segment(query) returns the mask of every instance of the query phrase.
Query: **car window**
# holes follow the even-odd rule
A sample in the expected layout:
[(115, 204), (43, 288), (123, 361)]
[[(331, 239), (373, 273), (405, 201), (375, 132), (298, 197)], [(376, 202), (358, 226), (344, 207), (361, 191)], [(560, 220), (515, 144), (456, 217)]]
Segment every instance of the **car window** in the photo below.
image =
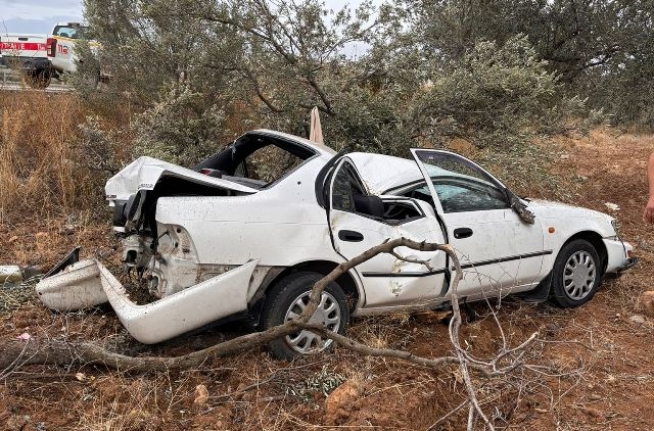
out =
[[(495, 188), (481, 183), (461, 184), (451, 183), (433, 182), (444, 212), (447, 213), (477, 211), (500, 209), (508, 208), (504, 194)], [(427, 202), (432, 203), (431, 196), (428, 188), (425, 185), (402, 195), (422, 200)]]
[(349, 163), (344, 163), (338, 170), (335, 175), (332, 188), (332, 208), (339, 210), (351, 212), (355, 212), (354, 195), (364, 195), (366, 194), (362, 186), (359, 182), (356, 174)]
[[(452, 153), (428, 151), (417, 151), (416, 153), (423, 165), (433, 184), (444, 212), (446, 213), (489, 210), (509, 208), (505, 194), (498, 186), (497, 181), (482, 169), (463, 158)], [(413, 190), (410, 195), (418, 198), (429, 195), (429, 191), (426, 185)]]
[(256, 180), (260, 180), (268, 184), (272, 183), (276, 181), (303, 162), (303, 159), (274, 145), (269, 145), (254, 152), (245, 158), (244, 162), (244, 166), (239, 166), (234, 176), (239, 176)]
[(331, 201), (333, 209), (354, 213), (386, 224), (397, 225), (409, 222), (425, 216), (415, 203), (398, 199), (383, 199), (378, 196), (368, 194), (356, 171), (350, 163), (344, 162), (335, 173), (331, 189)]
[(53, 32), (53, 35), (63, 37), (74, 39), (82, 39), (83, 37), (84, 27), (78, 26), (72, 27), (74, 26), (56, 26)]
[(316, 155), (315, 151), (311, 148), (295, 142), (275, 137), (251, 133), (242, 136), (217, 153), (197, 164), (193, 169), (203, 174), (239, 183), (254, 188), (261, 189), (275, 184), (295, 170), (303, 163)]
[(500, 209), (508, 208), (504, 194), (498, 190), (491, 186), (479, 183), (444, 183), (435, 181), (434, 185), (443, 209), (445, 213), (477, 211)]
[(497, 186), (497, 181), (485, 171), (468, 160), (462, 157), (452, 153), (420, 150), (416, 150), (416, 155), (423, 164), (427, 173), (432, 179), (439, 178), (451, 178), (467, 180), (474, 180), (491, 185)]

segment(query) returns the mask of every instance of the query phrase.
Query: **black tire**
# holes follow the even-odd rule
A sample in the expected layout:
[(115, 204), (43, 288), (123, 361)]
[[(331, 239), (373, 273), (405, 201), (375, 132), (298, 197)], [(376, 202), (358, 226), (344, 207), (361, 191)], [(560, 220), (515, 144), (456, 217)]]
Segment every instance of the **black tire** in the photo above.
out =
[(33, 72), (31, 72), (25, 75), (24, 76), (25, 83), (32, 88), (41, 90), (46, 89), (50, 85), (52, 78), (52, 74), (50, 70), (46, 69), (40, 69)]
[(576, 239), (563, 246), (555, 262), (552, 274), (552, 286), (550, 292), (550, 301), (559, 307), (566, 308), (578, 307), (592, 299), (596, 292), (600, 283), (603, 270), (599, 256), (593, 245), (584, 239)]
[[(287, 319), (287, 314), (292, 312), (298, 315), (301, 310), (297, 302), (302, 298), (303, 304), (308, 300), (305, 295), (310, 292), (314, 284), (324, 276), (310, 272), (298, 272), (290, 275), (277, 282), (268, 295), (262, 319), (264, 330), (283, 324)], [(333, 343), (329, 340), (324, 340), (306, 330), (274, 341), (270, 344), (270, 351), (276, 358), (289, 360), (301, 355), (309, 353), (309, 349), (312, 353), (329, 349)], [(337, 318), (336, 313), (338, 313), (339, 322), (335, 331), (340, 334), (344, 333), (349, 323), (350, 316), (345, 294), (338, 284), (332, 283), (327, 286), (323, 292), (324, 307), (317, 310), (314, 316), (319, 316), (325, 326), (334, 325), (324, 320), (329, 319), (333, 320)], [(296, 347), (292, 347), (292, 341), (297, 341)], [(335, 309), (331, 311), (332, 305), (336, 305)]]

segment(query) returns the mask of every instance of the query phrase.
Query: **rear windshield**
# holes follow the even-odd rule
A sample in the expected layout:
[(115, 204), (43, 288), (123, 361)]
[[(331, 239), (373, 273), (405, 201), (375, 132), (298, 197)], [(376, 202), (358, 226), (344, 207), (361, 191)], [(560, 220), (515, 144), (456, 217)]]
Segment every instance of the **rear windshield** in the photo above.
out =
[(63, 26), (56, 26), (52, 35), (74, 39), (83, 39), (85, 31), (86, 31), (86, 27), (76, 25)]

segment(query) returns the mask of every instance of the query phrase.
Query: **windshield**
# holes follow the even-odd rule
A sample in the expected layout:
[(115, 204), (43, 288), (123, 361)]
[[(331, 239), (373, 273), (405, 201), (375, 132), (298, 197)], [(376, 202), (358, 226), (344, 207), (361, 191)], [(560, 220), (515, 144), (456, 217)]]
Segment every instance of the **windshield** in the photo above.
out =
[(423, 151), (417, 150), (416, 154), (418, 158), (423, 164), (424, 168), (432, 181), (436, 179), (443, 178), (455, 179), (472, 181), (495, 187), (504, 188), (499, 182), (484, 170), (468, 160), (455, 154), (441, 151)]
[(431, 183), (432, 189), (424, 183), (413, 189), (404, 192), (405, 196), (416, 198), (433, 202), (430, 198), (433, 189), (444, 213), (466, 212), (509, 208), (504, 186), (481, 168), (472, 162), (453, 153), (433, 150), (415, 150), (414, 154), (426, 173)]
[(52, 35), (62, 37), (73, 39), (83, 39), (86, 31), (86, 27), (78, 25), (57, 25), (54, 30)]

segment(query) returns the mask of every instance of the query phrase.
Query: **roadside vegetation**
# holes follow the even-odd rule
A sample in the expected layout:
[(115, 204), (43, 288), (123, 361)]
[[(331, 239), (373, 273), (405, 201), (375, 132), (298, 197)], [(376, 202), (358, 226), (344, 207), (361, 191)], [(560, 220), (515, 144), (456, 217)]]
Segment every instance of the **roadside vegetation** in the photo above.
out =
[[(654, 342), (654, 325), (639, 314), (638, 294), (650, 287), (648, 266), (654, 257), (654, 236), (640, 224), (640, 210), (646, 199), (645, 160), (654, 143), (651, 133), (654, 122), (654, 29), (650, 2), (625, 0), (611, 1), (408, 0), (380, 5), (365, 2), (351, 10), (329, 11), (319, 0), (276, 2), (261, 0), (145, 0), (84, 0), (85, 15), (101, 48), (97, 55), (84, 48), (85, 65), (109, 69), (112, 79), (95, 90), (77, 81), (75, 93), (0, 92), (0, 233), (4, 239), (0, 262), (49, 268), (67, 251), (80, 244), (84, 253), (119, 269), (118, 241), (112, 237), (103, 188), (105, 180), (134, 158), (145, 154), (189, 167), (247, 130), (264, 127), (308, 137), (310, 109), (319, 107), (326, 144), (334, 148), (407, 156), (409, 147), (446, 148), (473, 158), (500, 176), (521, 195), (551, 198), (606, 211), (606, 202), (619, 205), (620, 232), (638, 247), (643, 263), (622, 279), (609, 281), (592, 302), (577, 311), (514, 302), (475, 306), (480, 319), (460, 328), (465, 351), (490, 358), (503, 346), (520, 344), (536, 331), (540, 335), (522, 359), (537, 366), (495, 379), (473, 374), (478, 400), (497, 428), (513, 425), (527, 429), (644, 429), (654, 421), (651, 405), (654, 360), (642, 351), (643, 342)], [(278, 430), (344, 426), (363, 429), (462, 429), (467, 421), (467, 395), (460, 370), (436, 371), (413, 364), (355, 354), (345, 349), (292, 363), (274, 361), (259, 347), (190, 369), (143, 373), (94, 365), (0, 367), (0, 421), (8, 429), (259, 429)], [(232, 326), (153, 347), (136, 344), (107, 310), (59, 315), (44, 309), (32, 294), (0, 295), (2, 341), (14, 341), (22, 332), (50, 341), (91, 341), (129, 356), (182, 355), (201, 350), (242, 333), (242, 328)], [(451, 354), (447, 328), (437, 312), (358, 320), (347, 335), (372, 348), (408, 350), (429, 358)]]

